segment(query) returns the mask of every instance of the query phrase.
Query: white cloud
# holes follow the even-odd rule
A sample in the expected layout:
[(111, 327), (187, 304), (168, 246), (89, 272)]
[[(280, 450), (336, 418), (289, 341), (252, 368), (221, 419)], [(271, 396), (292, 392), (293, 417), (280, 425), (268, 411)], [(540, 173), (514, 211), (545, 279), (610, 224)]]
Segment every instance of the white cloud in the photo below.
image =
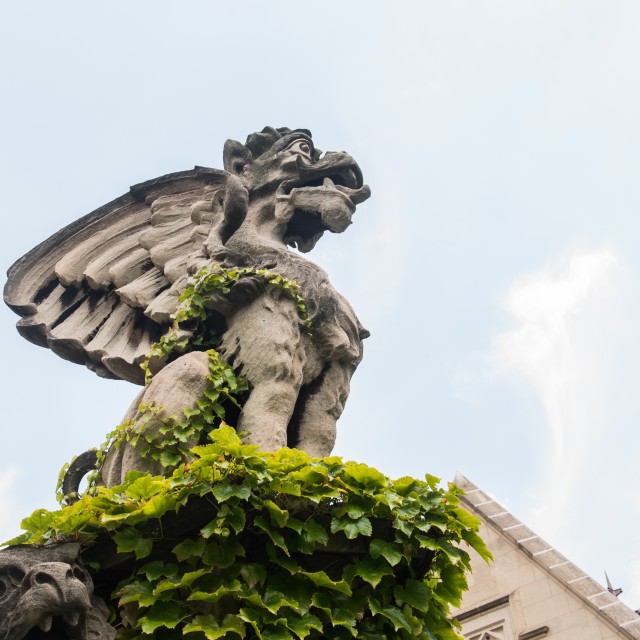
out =
[(549, 455), (546, 461), (545, 484), (536, 497), (536, 503), (531, 510), (532, 517), (548, 536), (562, 529), (578, 477), (584, 470), (587, 452), (599, 427), (593, 416), (602, 398), (602, 372), (598, 361), (599, 346), (607, 337), (607, 329), (612, 311), (611, 302), (621, 261), (611, 249), (602, 250), (575, 252), (564, 258), (559, 267), (547, 266), (514, 284), (505, 299), (504, 306), (517, 323), (516, 327), (497, 336), (493, 348), (493, 361), (501, 372), (519, 372), (534, 388), (547, 416), (550, 439)]

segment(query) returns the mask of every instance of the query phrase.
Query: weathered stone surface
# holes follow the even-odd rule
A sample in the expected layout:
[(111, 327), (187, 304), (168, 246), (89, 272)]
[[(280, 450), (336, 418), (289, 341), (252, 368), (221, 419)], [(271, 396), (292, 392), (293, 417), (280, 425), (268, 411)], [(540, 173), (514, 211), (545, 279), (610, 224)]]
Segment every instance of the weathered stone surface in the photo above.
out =
[[(311, 337), (298, 315), (295, 303), (283, 293), (249, 278), (226, 295), (211, 296), (206, 304), (221, 322), (220, 355), (249, 381), (250, 391), (238, 421), (239, 430), (246, 433), (246, 440), (267, 450), (294, 445), (312, 455), (330, 455), (335, 438), (335, 427), (349, 392), (349, 381), (362, 356), (362, 341), (367, 335), (348, 302), (332, 287), (325, 271), (288, 247), (308, 253), (326, 231), (340, 233), (350, 225), (357, 205), (370, 197), (357, 163), (346, 152), (323, 154), (315, 149), (309, 131), (267, 128), (248, 137), (246, 144), (227, 140), (224, 151), (224, 171), (202, 168), (168, 175), (136, 186), (127, 194), (55, 234), (10, 268), (4, 301), (22, 317), (17, 326), (23, 336), (71, 361), (85, 364), (100, 375), (143, 383), (140, 366), (150, 347), (167, 328), (192, 273), (214, 264), (227, 268), (267, 269), (299, 283), (312, 326)], [(171, 408), (169, 415), (194, 405), (203, 384), (191, 384), (202, 375), (202, 360), (187, 354), (166, 367), (158, 383), (151, 384), (140, 400)], [(141, 468), (132, 458), (127, 462), (121, 454), (118, 463), (111, 457), (113, 482), (130, 468)]]
[(78, 558), (80, 544), (71, 543), (41, 547), (27, 546), (15, 546), (0, 550), (0, 640), (21, 640), (25, 638), (49, 638), (53, 640), (73, 639), (78, 640), (112, 640), (116, 635), (116, 630), (107, 623), (109, 613), (105, 603), (94, 594), (92, 579)]
[(464, 595), (460, 610), (454, 614), (462, 624), (461, 635), (467, 639), (488, 638), (517, 638), (521, 640), (546, 637), (561, 640), (589, 640), (640, 639), (640, 616), (618, 599), (615, 594), (592, 578), (520, 522), (501, 505), (463, 476), (457, 475), (454, 482), (467, 493), (461, 498), (463, 506), (482, 521), (480, 535), (494, 556), (494, 562), (487, 564), (472, 550), (471, 555), (472, 573), (468, 575), (469, 591)]

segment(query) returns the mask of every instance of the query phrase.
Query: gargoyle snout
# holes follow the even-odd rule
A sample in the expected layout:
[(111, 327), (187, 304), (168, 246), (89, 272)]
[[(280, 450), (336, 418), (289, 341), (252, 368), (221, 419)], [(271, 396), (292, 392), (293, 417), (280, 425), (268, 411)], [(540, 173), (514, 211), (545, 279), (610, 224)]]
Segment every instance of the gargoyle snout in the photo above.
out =
[(50, 562), (48, 563), (41, 563), (32, 568), (25, 576), (22, 587), (23, 591), (31, 591), (32, 595), (40, 591), (46, 591), (49, 598), (53, 598), (63, 605), (68, 603), (89, 605), (89, 598), (84, 575), (80, 569), (75, 569), (67, 563), (59, 562)]

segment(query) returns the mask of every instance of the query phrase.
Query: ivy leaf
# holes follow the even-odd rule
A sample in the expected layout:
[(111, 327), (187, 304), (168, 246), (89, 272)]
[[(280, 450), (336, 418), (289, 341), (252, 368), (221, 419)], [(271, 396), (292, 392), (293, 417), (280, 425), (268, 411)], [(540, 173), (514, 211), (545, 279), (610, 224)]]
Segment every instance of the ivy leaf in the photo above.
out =
[(350, 518), (355, 520), (360, 518), (366, 513), (365, 509), (358, 505), (348, 503), (334, 509), (335, 516), (341, 517), (346, 514)]
[[(159, 577), (167, 575), (166, 573), (167, 565), (161, 560), (157, 560), (148, 563), (144, 565), (138, 570), (138, 574), (142, 574), (146, 575), (147, 579), (151, 581), (156, 581)], [(171, 565), (174, 567), (176, 565)]]
[(207, 640), (217, 640), (221, 638), (226, 638), (229, 633), (237, 634), (241, 639), (245, 638), (246, 633), (245, 624), (238, 616), (231, 614), (226, 615), (220, 625), (215, 616), (211, 615), (200, 615), (195, 617), (193, 621), (185, 625), (183, 630), (183, 634), (198, 632), (203, 633)]
[[(225, 446), (226, 445), (240, 445), (242, 444), (241, 440), (234, 429), (225, 423), (223, 423), (220, 427), (212, 431), (208, 434), (210, 439), (215, 443)], [(208, 354), (212, 354), (209, 350)]]
[(286, 523), (287, 527), (293, 530), (298, 534), (302, 534), (304, 523), (296, 518), (289, 516)]
[(319, 618), (307, 612), (304, 616), (296, 617), (287, 614), (287, 627), (297, 635), (300, 640), (303, 640), (310, 635), (312, 628), (322, 634), (323, 630), (323, 625)]
[(184, 618), (185, 614), (181, 606), (175, 602), (161, 601), (157, 601), (139, 621), (142, 631), (147, 634), (151, 634), (159, 627), (175, 628)]
[(324, 571), (312, 572), (300, 571), (300, 574), (304, 575), (308, 578), (318, 587), (322, 587), (342, 593), (348, 596), (352, 595), (351, 589), (348, 583), (344, 580), (336, 582), (332, 581)]
[(204, 551), (206, 544), (205, 540), (201, 538), (196, 539), (188, 538), (181, 542), (172, 549), (173, 554), (174, 554), (180, 563), (191, 557), (201, 557)]
[(456, 565), (448, 564), (443, 567), (440, 572), (440, 582), (436, 585), (435, 590), (436, 594), (443, 600), (451, 604), (456, 607), (460, 607), (462, 593), (468, 588), (467, 581), (463, 570)]
[(420, 519), (416, 519), (414, 523), (417, 528), (423, 531), (428, 532), (433, 527), (437, 528), (443, 533), (447, 530), (449, 523), (448, 519), (444, 516), (438, 514), (428, 513), (421, 516)]
[(367, 557), (365, 557), (354, 565), (350, 572), (354, 575), (358, 575), (365, 581), (369, 583), (375, 589), (378, 585), (384, 576), (388, 575), (393, 576), (393, 571), (388, 564), (381, 562), (377, 562)]
[(144, 617), (139, 620), (142, 631), (149, 634), (153, 633), (158, 627), (166, 627), (173, 630), (186, 616), (181, 606), (175, 602), (166, 602), (162, 601), (154, 604)]
[(348, 539), (354, 539), (360, 535), (371, 536), (372, 532), (372, 526), (368, 517), (364, 516), (354, 521), (347, 516), (340, 519), (332, 518), (331, 523), (331, 532), (335, 533), (342, 530)]
[(230, 584), (221, 586), (212, 592), (195, 591), (191, 593), (187, 599), (190, 601), (201, 601), (211, 603), (217, 602), (222, 598), (229, 595), (241, 593), (242, 589), (241, 583), (237, 580), (233, 580)]
[(138, 477), (132, 482), (126, 486), (125, 491), (126, 495), (135, 500), (144, 501), (149, 499), (158, 493), (164, 486), (164, 479), (159, 478), (152, 476), (148, 473), (145, 474)]
[(479, 535), (473, 530), (464, 530), (461, 534), (462, 539), (466, 541), (480, 556), (484, 560), (487, 562), (493, 561), (493, 556)]
[(396, 601), (400, 604), (406, 603), (415, 609), (422, 612), (427, 612), (432, 598), (432, 593), (428, 586), (423, 582), (412, 579), (408, 579), (404, 587), (398, 586), (394, 589), (394, 594)]
[(28, 531), (36, 531), (48, 529), (53, 517), (52, 513), (45, 509), (38, 509), (29, 516), (21, 521), (21, 529)]
[(371, 556), (375, 559), (382, 555), (391, 566), (395, 566), (400, 562), (403, 557), (403, 554), (399, 545), (380, 539), (371, 540), (370, 549)]
[(410, 494), (411, 492), (418, 483), (418, 482), (414, 477), (405, 476), (395, 480), (393, 483), (393, 488), (397, 494), (404, 497)]
[(374, 615), (378, 615), (384, 617), (390, 621), (394, 627), (394, 630), (404, 629), (411, 632), (411, 626), (400, 609), (392, 605), (380, 606), (374, 598), (369, 598), (369, 608)]
[(353, 614), (345, 609), (341, 608), (337, 608), (332, 610), (330, 618), (333, 626), (340, 626), (347, 630), (352, 637), (357, 638), (356, 624), (356, 620)]
[(281, 533), (270, 528), (265, 519), (261, 516), (257, 516), (254, 520), (254, 524), (268, 535), (274, 545), (283, 550), (288, 557), (290, 553), (284, 537)]
[(265, 640), (293, 640), (293, 636), (289, 632), (287, 629), (282, 626), (269, 625), (262, 629), (262, 638)]
[(183, 457), (178, 453), (173, 453), (166, 450), (161, 453), (160, 458), (160, 463), (165, 467), (171, 467), (177, 465), (183, 461)]
[(249, 486), (242, 484), (233, 484), (228, 480), (224, 480), (213, 487), (212, 492), (216, 499), (221, 503), (233, 497), (237, 497), (243, 500), (247, 500), (251, 494), (251, 490)]
[(134, 552), (136, 558), (141, 559), (148, 556), (151, 552), (152, 548), (152, 541), (144, 538), (138, 530), (131, 528), (127, 528), (116, 533), (114, 539), (117, 545), (118, 552), (123, 553)]
[(431, 509), (438, 506), (442, 504), (443, 500), (443, 495), (438, 491), (432, 491), (419, 496), (418, 500), (421, 506), (425, 509)]
[(294, 482), (298, 482), (303, 484), (312, 486), (322, 484), (326, 481), (328, 475), (327, 468), (320, 466), (307, 466), (289, 474), (289, 479)]
[(267, 589), (265, 595), (261, 598), (262, 604), (265, 607), (272, 613), (277, 615), (282, 607), (288, 607), (295, 610), (298, 606), (298, 602), (293, 598), (285, 596), (285, 594), (275, 590)]
[(285, 526), (287, 522), (289, 515), (287, 511), (282, 509), (271, 500), (264, 500), (263, 505), (267, 510), (269, 514), (271, 520), (276, 526), (281, 527)]
[(403, 504), (398, 506), (395, 511), (396, 515), (402, 518), (411, 520), (415, 518), (420, 512), (420, 507), (416, 504), (412, 504), (407, 502)]
[(132, 514), (138, 514), (141, 512), (134, 507), (131, 507), (126, 510), (118, 513), (105, 513), (101, 514), (100, 519), (101, 524), (108, 524), (114, 522), (118, 522), (128, 520), (130, 524), (135, 524), (131, 521), (139, 520)]
[(234, 530), (236, 534), (240, 533), (244, 529), (246, 522), (245, 510), (242, 507), (229, 505), (228, 511), (224, 514), (223, 521), (225, 524), (229, 524)]
[(137, 603), (141, 606), (150, 606), (155, 603), (157, 599), (153, 592), (153, 586), (150, 582), (135, 580), (121, 588), (118, 592), (120, 605), (124, 605), (130, 603)]
[(375, 469), (363, 464), (353, 463), (347, 463), (344, 471), (344, 475), (352, 478), (367, 489), (377, 489), (384, 488), (387, 483), (386, 477), (380, 472)]
[(328, 542), (328, 535), (325, 529), (314, 520), (310, 519), (305, 522), (302, 532), (303, 538), (310, 543), (317, 543), (323, 546), (326, 546)]
[(443, 551), (447, 556), (450, 562), (455, 563), (461, 559), (462, 555), (460, 549), (459, 549), (446, 540), (441, 538), (438, 538), (435, 540), (437, 548)]
[(165, 514), (166, 512), (175, 508), (175, 500), (163, 494), (159, 494), (154, 496), (146, 503), (142, 509), (142, 513), (150, 518), (159, 518)]
[(276, 616), (263, 608), (261, 602), (259, 611), (251, 607), (243, 607), (239, 610), (238, 617), (245, 622), (251, 624), (258, 638), (263, 638), (262, 631), (268, 623), (277, 620)]
[(206, 549), (202, 555), (202, 560), (205, 564), (220, 568), (226, 568), (232, 566), (235, 562), (237, 556), (245, 556), (245, 551), (238, 541), (228, 541), (221, 544), (210, 542), (206, 545)]
[(219, 520), (217, 518), (212, 520), (200, 530), (201, 535), (206, 539), (210, 538), (213, 534), (221, 534), (222, 530)]
[(256, 584), (263, 584), (267, 576), (267, 571), (263, 565), (252, 563), (247, 564), (243, 564), (240, 570), (240, 574), (251, 590), (254, 588)]
[(426, 481), (429, 486), (433, 489), (437, 489), (438, 486), (441, 481), (441, 479), (437, 477), (427, 473), (425, 476)]

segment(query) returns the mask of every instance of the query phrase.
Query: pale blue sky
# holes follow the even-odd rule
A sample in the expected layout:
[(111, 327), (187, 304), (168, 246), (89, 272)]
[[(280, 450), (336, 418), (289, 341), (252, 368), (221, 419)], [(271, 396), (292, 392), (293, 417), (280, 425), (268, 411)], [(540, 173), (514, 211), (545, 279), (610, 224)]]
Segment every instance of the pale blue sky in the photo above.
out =
[[(640, 507), (637, 466), (640, 416), (640, 221), (640, 5), (633, 1), (540, 1), (368, 2), (259, 2), (5, 3), (0, 24), (2, 234), (0, 254), (4, 268), (57, 229), (125, 192), (130, 184), (197, 164), (220, 167), (225, 138), (241, 139), (266, 125), (310, 128), (320, 149), (350, 151), (359, 162), (373, 193), (345, 235), (325, 237), (310, 257), (323, 266), (372, 332), (341, 423), (335, 453), (376, 466), (392, 476), (434, 474), (450, 480), (458, 470), (499, 500), (599, 581), (605, 569), (633, 607), (640, 606)], [(1, 309), (3, 418), (0, 458), (0, 533), (10, 535), (21, 517), (52, 500), (57, 470), (71, 456), (97, 444), (121, 417), (136, 391), (130, 384), (106, 381), (26, 342), (15, 332), (12, 312)]]

